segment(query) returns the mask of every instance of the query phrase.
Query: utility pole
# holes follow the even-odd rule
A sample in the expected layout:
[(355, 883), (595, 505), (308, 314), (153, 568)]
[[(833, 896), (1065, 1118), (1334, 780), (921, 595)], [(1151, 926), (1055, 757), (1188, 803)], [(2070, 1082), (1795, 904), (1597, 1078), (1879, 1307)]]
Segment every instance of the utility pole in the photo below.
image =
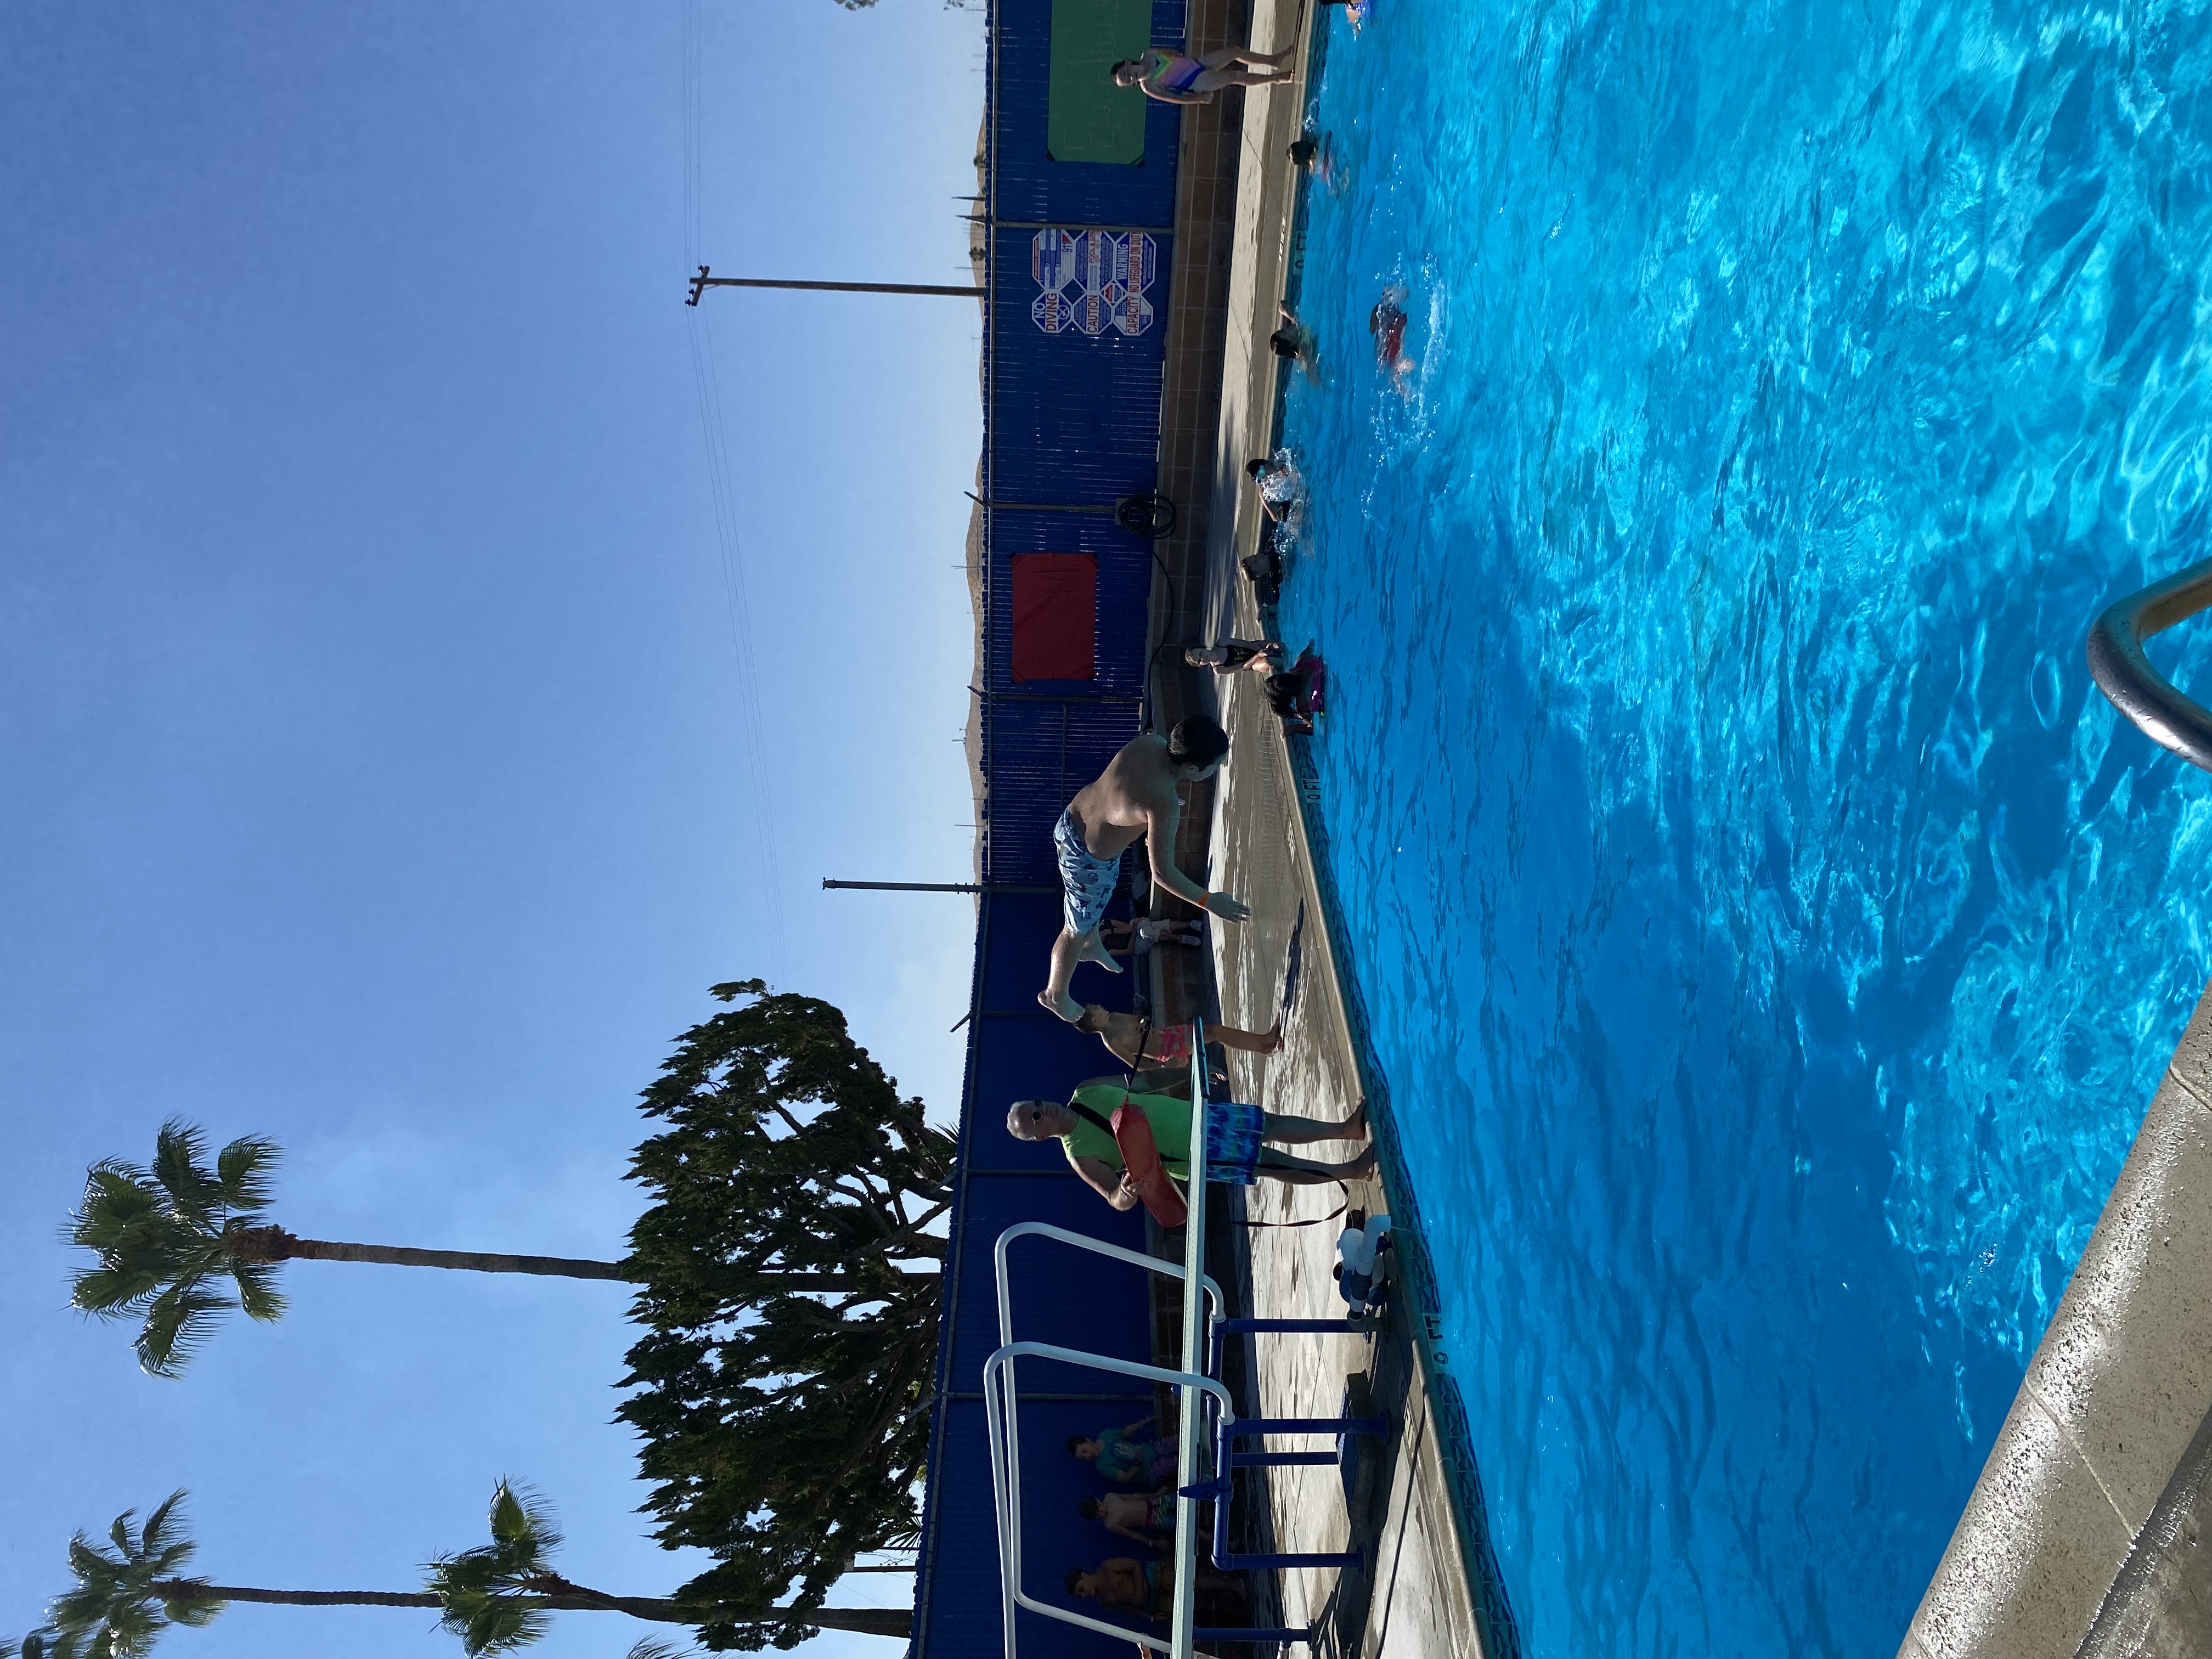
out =
[(982, 287), (714, 277), (709, 275), (710, 267), (703, 264), (690, 282), (690, 294), (685, 304), (696, 307), (706, 288), (726, 287), (797, 290), (969, 297), (984, 297), (988, 291)]
[(822, 884), (825, 890), (847, 890), (1040, 895), (1059, 893), (1061, 890), (1056, 886), (1005, 884), (886, 882), (823, 878)]

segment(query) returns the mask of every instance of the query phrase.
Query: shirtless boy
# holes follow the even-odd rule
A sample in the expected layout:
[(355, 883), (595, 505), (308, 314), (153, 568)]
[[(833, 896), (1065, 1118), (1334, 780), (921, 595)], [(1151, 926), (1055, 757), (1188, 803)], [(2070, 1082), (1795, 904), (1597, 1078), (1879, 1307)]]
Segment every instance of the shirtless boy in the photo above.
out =
[[(1123, 1556), (1105, 1559), (1091, 1572), (1072, 1569), (1066, 1576), (1065, 1589), (1075, 1597), (1096, 1600), (1102, 1607), (1142, 1615), (1156, 1620), (1164, 1620), (1171, 1610), (1176, 1575), (1174, 1561), (1142, 1561)], [(1209, 1595), (1232, 1593), (1241, 1587), (1237, 1578), (1200, 1565), (1194, 1577), (1200, 1592)]]
[(1242, 921), (1250, 909), (1227, 892), (1210, 892), (1175, 868), (1174, 843), (1182, 809), (1179, 785), (1212, 777), (1227, 753), (1228, 739), (1218, 723), (1197, 714), (1179, 722), (1165, 738), (1147, 732), (1124, 745), (1098, 778), (1078, 793), (1054, 827), (1054, 838), (1063, 887), (1063, 928), (1053, 945), (1048, 984), (1038, 995), (1039, 1002), (1073, 1024), (1083, 1012), (1068, 990), (1077, 963), (1092, 961), (1114, 972), (1122, 971), (1100, 939), (1100, 924), (1116, 884), (1122, 854), (1140, 836), (1147, 840), (1150, 870), (1155, 884), (1225, 921)]
[(1098, 1498), (1085, 1497), (1078, 1500), (1077, 1512), (1085, 1519), (1098, 1519), (1109, 1531), (1149, 1548), (1157, 1545), (1164, 1534), (1173, 1534), (1175, 1525), (1172, 1482), (1150, 1493), (1109, 1493)]

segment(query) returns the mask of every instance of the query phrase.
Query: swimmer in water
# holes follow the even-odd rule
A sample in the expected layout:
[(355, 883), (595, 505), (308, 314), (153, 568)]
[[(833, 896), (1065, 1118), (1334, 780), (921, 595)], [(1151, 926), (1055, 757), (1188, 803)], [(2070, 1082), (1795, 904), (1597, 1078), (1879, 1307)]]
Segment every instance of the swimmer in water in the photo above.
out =
[(1279, 309), (1284, 325), (1268, 337), (1270, 348), (1279, 357), (1297, 362), (1311, 381), (1318, 385), (1319, 378), (1314, 336), (1286, 304), (1279, 304)]
[(1333, 149), (1327, 134), (1317, 138), (1303, 137), (1288, 146), (1287, 157), (1297, 169), (1310, 173), (1333, 191), (1338, 187), (1338, 171)]
[(1264, 694), (1272, 709), (1282, 720), (1286, 735), (1313, 736), (1316, 728), (1311, 716), (1322, 711), (1326, 669), (1309, 642), (1290, 669), (1267, 678)]
[(1401, 283), (1389, 286), (1370, 314), (1370, 330), (1374, 338), (1377, 366), (1398, 382), (1401, 392), (1407, 390), (1406, 380), (1415, 365), (1401, 350), (1407, 318), (1403, 306), (1408, 292)]
[(1255, 459), (1248, 463), (1246, 471), (1255, 484), (1267, 517), (1279, 524), (1290, 516), (1303, 498), (1303, 479), (1286, 450), (1280, 451), (1275, 459)]

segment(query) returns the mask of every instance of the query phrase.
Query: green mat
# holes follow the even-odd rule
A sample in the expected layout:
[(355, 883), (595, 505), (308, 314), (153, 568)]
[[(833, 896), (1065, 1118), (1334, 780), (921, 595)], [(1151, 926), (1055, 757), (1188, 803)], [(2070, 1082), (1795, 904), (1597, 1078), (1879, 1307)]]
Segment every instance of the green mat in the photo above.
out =
[(1109, 75), (1113, 63), (1140, 56), (1150, 43), (1152, 0), (1054, 0), (1051, 17), (1047, 147), (1051, 160), (1133, 165), (1142, 161), (1147, 98), (1139, 89), (1115, 86)]

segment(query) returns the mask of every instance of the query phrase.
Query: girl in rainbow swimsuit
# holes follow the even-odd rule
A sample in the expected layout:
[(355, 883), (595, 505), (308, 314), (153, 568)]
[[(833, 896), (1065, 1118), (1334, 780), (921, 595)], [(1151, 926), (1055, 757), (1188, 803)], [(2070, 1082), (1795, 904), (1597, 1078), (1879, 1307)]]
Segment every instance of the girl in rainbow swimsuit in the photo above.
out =
[[(1194, 57), (1168, 49), (1150, 46), (1141, 57), (1115, 63), (1110, 72), (1116, 85), (1139, 88), (1148, 96), (1175, 104), (1203, 104), (1212, 101), (1213, 92), (1224, 88), (1261, 86), (1296, 79), (1296, 72), (1285, 68), (1292, 49), (1271, 55), (1231, 47)], [(1276, 73), (1255, 73), (1237, 65), (1279, 71)]]

